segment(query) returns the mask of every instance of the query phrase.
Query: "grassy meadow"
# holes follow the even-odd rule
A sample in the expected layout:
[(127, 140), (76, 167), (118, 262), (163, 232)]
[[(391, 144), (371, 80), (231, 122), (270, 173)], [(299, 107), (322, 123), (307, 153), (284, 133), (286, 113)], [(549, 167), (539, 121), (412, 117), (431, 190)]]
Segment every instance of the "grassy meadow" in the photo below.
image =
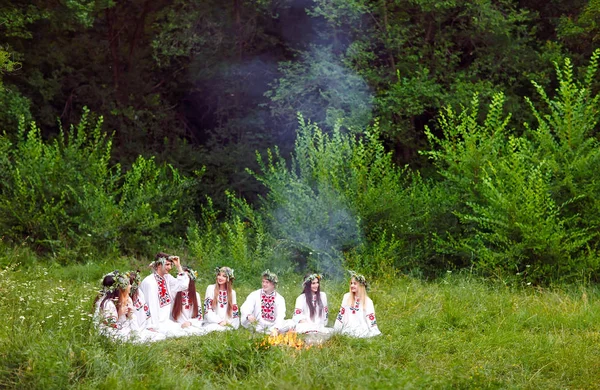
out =
[[(392, 388), (462, 388), (583, 389), (600, 387), (600, 294), (593, 286), (544, 289), (528, 286), (516, 289), (467, 275), (450, 274), (436, 282), (426, 282), (405, 276), (376, 280), (371, 291), (382, 336), (371, 339), (354, 339), (336, 335), (323, 346), (298, 351), (290, 348), (261, 346), (262, 339), (245, 330), (168, 340), (148, 345), (136, 345), (111, 342), (96, 334), (92, 322), (91, 313), (99, 278), (116, 267), (123, 270), (141, 265), (130, 260), (121, 260), (116, 264), (106, 265), (93, 264), (73, 266), (4, 264), (0, 272), (0, 388), (13, 389), (77, 388), (82, 389), (123, 389), (274, 388), (278, 389), (319, 388), (335, 389)], [(300, 275), (289, 274), (280, 276), (280, 291), (286, 299), (288, 318), (292, 315), (294, 300), (300, 292)], [(335, 318), (347, 283), (324, 282), (322, 287), (329, 297), (331, 326)], [(260, 284), (258, 278), (243, 278), (236, 286), (239, 303)], [(213, 276), (202, 276), (197, 285), (202, 296)]]

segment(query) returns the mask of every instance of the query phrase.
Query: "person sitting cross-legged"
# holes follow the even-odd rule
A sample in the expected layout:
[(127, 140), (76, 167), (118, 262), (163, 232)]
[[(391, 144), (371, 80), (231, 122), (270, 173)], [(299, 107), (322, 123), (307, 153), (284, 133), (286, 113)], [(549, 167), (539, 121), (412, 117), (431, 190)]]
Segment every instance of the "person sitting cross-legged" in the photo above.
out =
[(118, 271), (113, 271), (102, 278), (102, 289), (95, 300), (95, 319), (100, 333), (114, 340), (129, 341), (132, 339), (132, 331), (134, 327), (133, 310), (132, 302), (129, 296), (130, 286), (128, 277)]
[(138, 337), (141, 342), (146, 342), (163, 340), (167, 337), (151, 327), (151, 323), (150, 319), (151, 315), (149, 307), (142, 292), (139, 288), (141, 281), (141, 279), (139, 271), (130, 271), (125, 274), (129, 280), (131, 287), (129, 295), (132, 301), (133, 309), (134, 307), (133, 318), (134, 324), (132, 328), (134, 329), (133, 333)]
[(216, 283), (208, 286), (206, 290), (204, 305), (204, 310), (205, 314), (204, 323), (205, 328), (209, 331), (221, 331), (234, 329), (238, 329), (240, 324), (239, 313), (235, 291), (232, 287), (234, 279), (234, 270), (228, 267), (217, 267), (215, 271), (216, 275)]
[(241, 323), (245, 328), (254, 329), (258, 332), (269, 333), (282, 333), (286, 332), (294, 327), (294, 322), (291, 320), (285, 320), (286, 308), (285, 299), (276, 290), (278, 279), (277, 275), (267, 270), (262, 273), (262, 288), (251, 293), (249, 295), (241, 307)]
[(368, 284), (365, 277), (352, 271), (349, 271), (351, 276), (350, 285), (350, 291), (344, 295), (341, 307), (336, 319), (334, 326), (334, 330), (339, 333), (355, 337), (364, 338), (380, 335), (381, 333), (377, 324), (373, 302), (367, 295), (368, 288)]
[(328, 307), (327, 297), (325, 293), (321, 291), (321, 284), (322, 276), (319, 274), (311, 274), (304, 277), (303, 288), (303, 292), (296, 300), (293, 319), (296, 324), (295, 330), (299, 333), (330, 333), (333, 329), (327, 327), (328, 317), (329, 312)]

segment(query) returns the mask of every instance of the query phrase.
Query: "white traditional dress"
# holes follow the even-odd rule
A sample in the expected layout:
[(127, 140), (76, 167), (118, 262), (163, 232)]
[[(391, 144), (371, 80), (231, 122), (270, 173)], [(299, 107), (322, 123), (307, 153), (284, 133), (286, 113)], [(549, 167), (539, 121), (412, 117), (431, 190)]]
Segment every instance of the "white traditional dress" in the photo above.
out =
[[(241, 307), (241, 325), (246, 328), (252, 329), (254, 327), (259, 332), (269, 333), (277, 328), (281, 333), (285, 332), (294, 327), (294, 322), (291, 320), (285, 320), (285, 315), (286, 309), (285, 300), (280, 294), (275, 291), (268, 294), (261, 289), (253, 292), (249, 295), (244, 303)], [(255, 324), (251, 323), (248, 319), (248, 315), (253, 315), (257, 320)]]
[(336, 319), (334, 326), (334, 330), (339, 333), (362, 338), (376, 336), (381, 334), (378, 328), (376, 320), (373, 302), (370, 298), (366, 297), (366, 302), (364, 304), (357, 300), (350, 306), (346, 305), (350, 293), (346, 293), (343, 298), (341, 307)]
[[(181, 311), (178, 318), (176, 322), (180, 324), (180, 325), (186, 322), (190, 322), (191, 326), (182, 329), (189, 335), (199, 335), (206, 334), (207, 330), (203, 328), (202, 307), (202, 303), (201, 299), (200, 294), (196, 292), (196, 296), (198, 308), (198, 313), (196, 317), (193, 316), (193, 309), (190, 298), (189, 294), (189, 290), (185, 289), (187, 290), (181, 292), (182, 296), (182, 306)], [(173, 317), (170, 318), (174, 321)]]
[[(134, 318), (128, 318), (125, 313), (120, 316), (118, 315), (118, 311), (114, 301), (111, 299), (107, 299), (101, 308), (101, 305), (104, 297), (103, 295), (96, 303), (95, 317), (98, 325), (99, 332), (103, 335), (115, 340), (128, 341), (132, 338), (132, 332), (134, 325)], [(128, 299), (128, 307), (132, 308), (133, 306), (130, 299)]]
[(310, 316), (310, 309), (306, 301), (305, 294), (301, 294), (296, 300), (293, 318), (292, 318), (295, 323), (295, 329), (297, 333), (330, 333), (333, 328), (327, 328), (328, 316), (328, 303), (326, 295), (324, 292), (320, 292), (322, 307), (317, 307), (316, 302), (316, 295), (313, 294), (313, 306), (316, 308), (313, 320)]
[(177, 279), (168, 273), (162, 277), (155, 272), (145, 277), (138, 289), (143, 293), (150, 310), (151, 316), (149, 319), (150, 327), (168, 336), (184, 336), (188, 334), (181, 327), (181, 325), (171, 320), (172, 303), (177, 292), (187, 290), (189, 283), (189, 276), (184, 272), (178, 274)]
[(151, 328), (151, 323), (150, 319), (151, 315), (150, 310), (142, 291), (138, 289), (136, 297), (132, 302), (134, 310), (133, 318), (134, 324), (133, 328), (141, 342), (164, 340), (166, 336)]
[[(204, 326), (209, 331), (221, 331), (233, 329), (238, 329), (240, 324), (239, 313), (239, 309), (237, 304), (236, 293), (233, 289), (231, 292), (232, 297), (228, 297), (227, 290), (219, 290), (219, 291), (216, 301), (214, 297), (215, 283), (207, 287), (205, 296), (204, 307), (205, 318), (204, 319)], [(231, 317), (228, 317), (227, 313), (229, 305), (231, 305), (232, 309)], [(228, 325), (220, 325), (221, 321), (225, 321)]]

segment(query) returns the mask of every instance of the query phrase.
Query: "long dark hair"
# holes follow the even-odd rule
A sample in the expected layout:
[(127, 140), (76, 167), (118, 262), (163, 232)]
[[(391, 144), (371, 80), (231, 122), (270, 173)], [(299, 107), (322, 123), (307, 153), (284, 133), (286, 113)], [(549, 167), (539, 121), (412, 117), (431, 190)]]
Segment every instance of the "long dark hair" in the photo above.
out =
[(104, 277), (102, 281), (102, 285), (105, 291), (101, 292), (95, 299), (94, 304), (95, 304), (102, 298), (103, 298), (99, 306), (101, 310), (104, 309), (105, 302), (108, 300), (112, 300), (115, 304), (119, 316), (123, 313), (126, 307), (127, 302), (124, 300), (120, 289), (115, 289), (112, 291), (108, 290), (116, 281), (113, 275), (109, 274)]
[[(190, 277), (188, 288), (188, 293), (192, 308), (192, 318), (196, 318), (198, 315), (199, 309), (197, 297), (196, 292), (195, 282)], [(180, 315), (182, 310), (183, 292), (181, 291), (176, 294), (175, 299), (173, 304), (172, 315), (174, 320), (177, 321)]]
[(312, 281), (313, 280), (304, 282), (304, 288), (303, 292), (310, 312), (310, 318), (314, 321), (317, 308), (323, 309), (323, 306), (320, 295), (320, 279), (319, 281), (319, 285), (318, 289), (316, 293), (316, 305), (313, 305), (311, 285)]

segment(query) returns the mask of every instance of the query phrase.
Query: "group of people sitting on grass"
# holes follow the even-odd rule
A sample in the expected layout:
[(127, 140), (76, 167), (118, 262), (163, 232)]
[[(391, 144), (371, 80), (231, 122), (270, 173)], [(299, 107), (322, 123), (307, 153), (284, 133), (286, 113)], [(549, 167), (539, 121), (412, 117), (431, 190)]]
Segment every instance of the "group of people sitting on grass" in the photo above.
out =
[[(276, 291), (278, 280), (277, 275), (267, 270), (262, 273), (262, 288), (249, 294), (244, 303), (238, 308), (236, 293), (233, 289), (234, 270), (228, 267), (216, 267), (216, 282), (207, 287), (203, 304), (195, 285), (198, 273), (189, 267), (182, 267), (179, 257), (159, 252), (150, 266), (153, 272), (142, 280), (139, 271), (122, 272), (114, 271), (104, 276), (101, 290), (95, 302), (97, 324), (101, 333), (109, 337), (125, 341), (142, 342), (158, 341), (170, 337), (206, 334), (210, 332), (238, 329), (240, 324), (245, 328), (264, 333), (276, 334), (294, 330), (299, 333), (317, 333), (328, 335), (335, 332), (357, 337), (372, 337), (380, 334), (376, 321), (373, 302), (367, 295), (368, 284), (364, 276), (351, 272), (350, 291), (345, 294), (333, 328), (327, 327), (328, 317), (328, 303), (326, 294), (320, 290), (321, 274), (306, 275), (303, 284), (303, 293), (296, 299), (293, 319), (285, 319), (286, 309), (285, 299)], [(177, 277), (171, 276), (173, 266), (177, 271)]]

